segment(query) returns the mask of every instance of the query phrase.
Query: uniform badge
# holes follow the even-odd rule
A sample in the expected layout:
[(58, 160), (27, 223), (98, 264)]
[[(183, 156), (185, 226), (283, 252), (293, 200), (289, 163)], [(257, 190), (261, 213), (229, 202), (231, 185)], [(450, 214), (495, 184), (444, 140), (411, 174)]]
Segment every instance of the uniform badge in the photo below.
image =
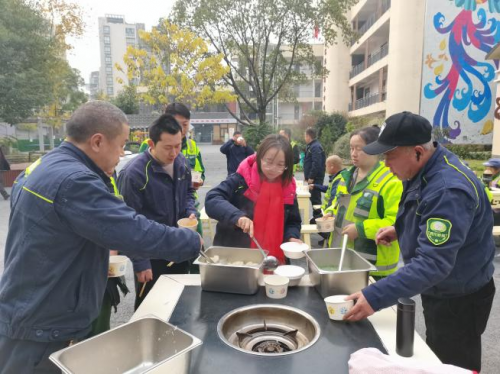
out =
[(450, 221), (444, 219), (434, 218), (429, 218), (427, 221), (426, 235), (430, 242), (435, 245), (441, 245), (447, 242), (450, 236), (452, 225)]

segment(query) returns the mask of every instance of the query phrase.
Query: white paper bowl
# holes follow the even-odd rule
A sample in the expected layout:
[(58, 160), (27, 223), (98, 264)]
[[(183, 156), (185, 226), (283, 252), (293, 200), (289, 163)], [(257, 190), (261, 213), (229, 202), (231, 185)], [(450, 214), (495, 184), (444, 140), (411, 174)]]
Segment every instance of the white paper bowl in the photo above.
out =
[(270, 275), (264, 277), (264, 281), (266, 290), (267, 297), (274, 299), (281, 299), (286, 297), (289, 283), (289, 278), (277, 275)]
[(303, 243), (291, 242), (281, 243), (280, 247), (283, 251), (286, 257), (290, 258), (291, 259), (299, 259), (304, 257), (304, 252), (309, 250), (310, 248), (307, 244)]
[(318, 232), (325, 233), (333, 232), (334, 230), (334, 226), (335, 218), (333, 217), (321, 217), (316, 219), (316, 223), (318, 231)]
[(349, 295), (332, 295), (334, 296), (329, 296), (324, 299), (329, 316), (330, 319), (339, 321), (343, 320), (344, 315), (354, 306), (354, 300), (344, 300)]
[(117, 277), (125, 275), (128, 259), (126, 256), (118, 255), (112, 255), (114, 256), (110, 256), (108, 272), (108, 276), (111, 277)]
[(198, 223), (197, 219), (183, 218), (177, 221), (177, 223), (179, 228), (185, 228), (189, 229), (193, 231), (196, 231)]
[(299, 266), (293, 265), (282, 265), (275, 269), (274, 272), (275, 275), (286, 277), (289, 279), (289, 287), (297, 286), (305, 273), (305, 269)]

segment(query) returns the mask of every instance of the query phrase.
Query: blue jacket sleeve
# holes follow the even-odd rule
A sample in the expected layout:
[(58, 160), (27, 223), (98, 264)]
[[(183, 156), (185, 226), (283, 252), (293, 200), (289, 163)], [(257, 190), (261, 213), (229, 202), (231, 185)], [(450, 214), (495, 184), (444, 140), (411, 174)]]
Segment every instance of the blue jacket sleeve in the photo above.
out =
[[(143, 199), (138, 182), (137, 176), (130, 175), (129, 170), (125, 167), (120, 173), (117, 180), (117, 185), (120, 192), (126, 204), (137, 212), (142, 211), (143, 203), (142, 204)], [(134, 272), (138, 272), (146, 270), (151, 268), (151, 263), (149, 259), (139, 259), (130, 255), (130, 259), (133, 265)]]
[(322, 152), (322, 147), (318, 144), (315, 146), (311, 147), (312, 166), (309, 174), (309, 178), (314, 180), (317, 176), (322, 175), (322, 171), (324, 171), (326, 165), (322, 165), (322, 159), (323, 161)]
[(206, 212), (208, 216), (226, 225), (235, 225), (241, 217), (245, 216), (245, 213), (233, 205), (232, 205), (230, 201), (238, 188), (241, 187), (241, 176), (235, 173), (231, 175), (223, 182), (208, 192), (205, 201)]
[(328, 189), (328, 186), (327, 186), (320, 184), (314, 184), (314, 188), (318, 190), (323, 193), (326, 193)]
[(195, 231), (168, 227), (150, 220), (143, 216), (138, 214), (121, 200), (109, 192), (105, 184), (96, 174), (89, 172), (77, 172), (62, 182), (54, 204), (57, 213), (64, 224), (83, 237), (107, 249), (112, 248), (118, 250), (130, 257), (153, 258), (163, 259), (180, 262), (195, 258), (198, 254), (201, 246), (199, 235)]
[[(421, 293), (447, 278), (454, 266), (457, 254), (464, 242), (471, 226), (476, 208), (476, 203), (473, 198), (468, 195), (463, 191), (457, 189), (440, 190), (421, 203), (416, 214), (420, 215), (419, 231), (414, 258), (395, 273), (369, 286), (362, 291), (369, 304), (375, 311), (395, 304), (400, 297), (411, 297)], [(447, 220), (452, 224), (449, 239), (441, 245), (435, 245), (429, 241), (426, 234), (427, 228), (427, 219), (436, 218)]]
[(220, 147), (220, 152), (226, 155), (228, 154), (231, 147), (232, 145), (233, 147), (234, 141), (231, 139), (230, 139)]
[(298, 206), (297, 198), (295, 197), (293, 206), (290, 207), (285, 224), (284, 233), (284, 240), (290, 240), (288, 239), (293, 238), (300, 239), (301, 224), (302, 224), (300, 213)]

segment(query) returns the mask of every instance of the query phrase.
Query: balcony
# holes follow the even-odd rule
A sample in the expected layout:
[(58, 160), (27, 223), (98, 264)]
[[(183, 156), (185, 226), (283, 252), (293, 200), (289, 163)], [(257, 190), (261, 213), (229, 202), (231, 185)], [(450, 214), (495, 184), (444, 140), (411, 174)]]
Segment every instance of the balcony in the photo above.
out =
[(351, 46), (355, 44), (357, 40), (358, 40), (375, 24), (378, 19), (382, 17), (382, 16), (391, 6), (391, 0), (382, 0), (381, 11), (380, 13), (376, 12), (369, 16), (365, 22), (357, 31), (355, 29), (355, 31), (357, 35), (351, 41)]
[[(379, 93), (375, 93), (356, 100), (355, 104), (355, 108), (354, 109), (352, 103), (349, 103), (348, 110), (351, 111), (356, 110), (373, 105), (380, 102), (380, 95)], [(382, 101), (384, 101), (386, 97), (386, 93), (384, 91), (382, 94)]]
[(350, 78), (352, 78), (359, 74), (383, 58), (388, 55), (389, 48), (387, 43), (378, 50), (369, 55), (367, 59), (367, 65), (365, 68), (365, 63), (363, 62), (353, 67), (350, 73)]

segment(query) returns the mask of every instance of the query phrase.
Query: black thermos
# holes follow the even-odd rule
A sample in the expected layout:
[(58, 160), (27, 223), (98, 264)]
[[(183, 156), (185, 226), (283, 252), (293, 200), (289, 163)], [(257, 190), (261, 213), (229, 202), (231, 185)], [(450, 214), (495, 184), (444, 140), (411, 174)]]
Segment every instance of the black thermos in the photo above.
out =
[(396, 343), (396, 351), (400, 356), (407, 357), (413, 356), (415, 321), (415, 301), (409, 298), (399, 298), (397, 306), (397, 320)]

